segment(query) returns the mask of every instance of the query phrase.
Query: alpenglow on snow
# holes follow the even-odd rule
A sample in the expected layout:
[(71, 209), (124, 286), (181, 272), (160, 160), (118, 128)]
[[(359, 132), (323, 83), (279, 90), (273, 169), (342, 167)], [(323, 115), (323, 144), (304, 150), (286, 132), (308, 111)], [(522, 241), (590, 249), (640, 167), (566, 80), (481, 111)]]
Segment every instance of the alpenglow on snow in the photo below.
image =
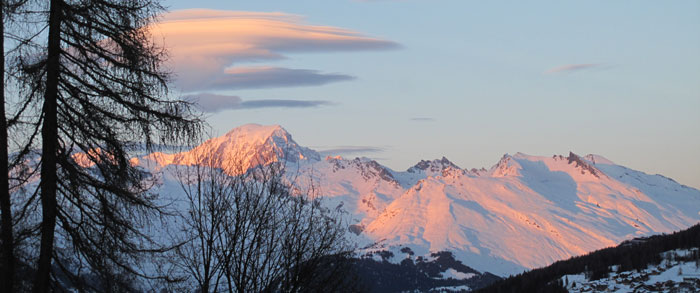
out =
[[(504, 276), (547, 265), (559, 260), (617, 244), (631, 238), (683, 229), (700, 221), (700, 191), (683, 185), (660, 175), (651, 175), (618, 165), (599, 155), (532, 156), (520, 153), (505, 155), (490, 169), (462, 169), (445, 158), (429, 161), (423, 160), (405, 171), (395, 171), (367, 158), (321, 157), (318, 152), (298, 145), (283, 127), (249, 124), (234, 129), (221, 137), (213, 138), (188, 151), (174, 154), (155, 153), (138, 158), (139, 164), (154, 171), (167, 172), (169, 166), (198, 164), (206, 160), (234, 175), (258, 164), (284, 162), (287, 166), (287, 177), (298, 185), (315, 184), (330, 207), (341, 206), (348, 214), (350, 225), (347, 236), (368, 252), (391, 251), (393, 255), (388, 261), (398, 263), (406, 258), (429, 257), (432, 252), (451, 251), (456, 259), (475, 269)], [(177, 190), (178, 184), (172, 176), (164, 176), (163, 189)]]

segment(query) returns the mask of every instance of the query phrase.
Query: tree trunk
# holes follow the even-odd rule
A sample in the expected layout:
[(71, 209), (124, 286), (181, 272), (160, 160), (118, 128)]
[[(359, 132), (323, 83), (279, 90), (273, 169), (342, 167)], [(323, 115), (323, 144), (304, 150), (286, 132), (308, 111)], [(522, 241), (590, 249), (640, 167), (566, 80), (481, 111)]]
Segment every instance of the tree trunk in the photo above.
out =
[(36, 278), (33, 292), (38, 293), (48, 292), (50, 287), (51, 260), (53, 252), (54, 235), (57, 210), (57, 160), (58, 138), (57, 113), (59, 60), (60, 52), (61, 16), (63, 4), (61, 0), (51, 0), (49, 18), (48, 49), (48, 57), (46, 71), (46, 86), (42, 111), (43, 117), (42, 131), (41, 180), (40, 184), (41, 190), (42, 217), (41, 230), (41, 245)]
[(4, 65), (4, 37), (5, 1), (0, 1), (0, 22), (0, 36), (3, 36), (0, 40), (0, 48), (3, 48), (2, 55), (0, 59), (0, 112), (2, 116), (0, 118), (0, 210), (1, 214), (0, 223), (0, 240), (2, 243), (2, 269), (0, 279), (0, 288), (2, 288), (7, 292), (14, 292), (15, 261), (14, 260), (14, 243), (12, 227), (11, 205), (9, 189), (8, 150), (8, 139), (7, 122), (5, 114), (5, 109), (4, 80), (5, 74)]

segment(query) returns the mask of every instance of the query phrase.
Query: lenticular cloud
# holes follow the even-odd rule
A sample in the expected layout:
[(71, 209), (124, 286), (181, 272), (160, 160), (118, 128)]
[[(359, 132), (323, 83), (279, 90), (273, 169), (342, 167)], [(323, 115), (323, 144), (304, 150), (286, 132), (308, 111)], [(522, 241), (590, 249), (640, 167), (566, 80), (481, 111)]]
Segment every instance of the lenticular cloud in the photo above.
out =
[[(287, 86), (291, 85), (317, 85), (335, 81), (347, 80), (353, 77), (339, 74), (327, 74), (308, 69), (299, 69), (277, 68), (273, 77), (257, 72), (256, 76), (245, 78), (228, 76), (236, 73), (236, 64), (247, 62), (259, 62), (286, 59), (286, 54), (300, 52), (334, 52), (390, 49), (398, 47), (397, 43), (367, 36), (355, 31), (335, 27), (306, 24), (301, 16), (282, 13), (269, 13), (192, 9), (171, 12), (164, 15), (162, 21), (152, 27), (153, 36), (171, 52), (169, 66), (177, 75), (176, 86), (186, 92), (212, 89), (231, 89)], [(281, 70), (290, 75), (282, 79), (275, 79)], [(247, 81), (242, 85), (241, 80)]]

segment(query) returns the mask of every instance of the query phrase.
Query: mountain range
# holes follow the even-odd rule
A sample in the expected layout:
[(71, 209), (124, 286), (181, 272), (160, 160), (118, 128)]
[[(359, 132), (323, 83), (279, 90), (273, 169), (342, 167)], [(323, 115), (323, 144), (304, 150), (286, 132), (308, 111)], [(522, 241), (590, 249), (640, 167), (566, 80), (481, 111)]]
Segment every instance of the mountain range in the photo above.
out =
[[(190, 165), (206, 163), (221, 168), (233, 176), (255, 165), (283, 161), (286, 165), (287, 177), (301, 186), (314, 186), (329, 206), (343, 208), (349, 221), (348, 237), (367, 255), (388, 252), (381, 260), (394, 263), (426, 257), (437, 252), (448, 251), (459, 261), (478, 271), (507, 276), (599, 249), (616, 245), (627, 239), (688, 228), (700, 221), (700, 191), (660, 175), (652, 175), (624, 167), (598, 155), (569, 155), (535, 156), (519, 153), (503, 156), (492, 168), (464, 169), (445, 158), (420, 161), (405, 171), (393, 170), (369, 158), (321, 157), (317, 151), (298, 145), (284, 128), (278, 125), (268, 126), (249, 124), (234, 129), (220, 137), (213, 138), (187, 151), (176, 153), (153, 153), (139, 158), (135, 162), (154, 171), (161, 171), (171, 165)], [(177, 190), (177, 185), (171, 180), (164, 180), (164, 189)]]

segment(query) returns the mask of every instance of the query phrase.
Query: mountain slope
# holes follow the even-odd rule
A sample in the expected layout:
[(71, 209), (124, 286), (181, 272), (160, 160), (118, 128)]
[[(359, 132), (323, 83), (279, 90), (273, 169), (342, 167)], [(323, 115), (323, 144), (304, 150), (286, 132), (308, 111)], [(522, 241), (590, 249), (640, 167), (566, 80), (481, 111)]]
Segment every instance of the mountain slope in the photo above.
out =
[(244, 125), (218, 138), (214, 138), (189, 151), (175, 154), (156, 153), (141, 158), (145, 166), (161, 168), (174, 165), (210, 164), (236, 175), (252, 166), (280, 161), (286, 162), (287, 178), (302, 189), (313, 188), (328, 199), (328, 205), (345, 209), (350, 225), (348, 236), (367, 252), (392, 251), (395, 256), (386, 260), (397, 264), (409, 256), (400, 250), (408, 246), (416, 255), (427, 257), (436, 252), (451, 251), (457, 260), (479, 271), (486, 271), (505, 276), (605, 247), (636, 237), (686, 228), (700, 221), (700, 191), (682, 185), (660, 175), (650, 175), (623, 167), (597, 155), (580, 156), (576, 155), (544, 157), (521, 154), (506, 155), (490, 169), (463, 169), (444, 158), (430, 161), (424, 160), (405, 171), (394, 171), (368, 158), (345, 159), (331, 156), (322, 161), (317, 152), (298, 145), (281, 126)]
[(320, 160), (319, 154), (312, 150), (300, 146), (293, 140), (291, 135), (279, 125), (265, 126), (254, 124), (247, 124), (232, 130), (220, 137), (212, 138), (188, 151), (174, 154), (160, 153), (149, 154), (146, 158), (155, 161), (159, 166), (206, 164), (226, 170), (230, 174), (239, 174), (252, 167), (282, 160), (289, 162), (294, 162), (305, 159)]
[[(700, 287), (700, 280), (696, 272), (700, 261), (700, 225), (695, 225), (690, 228), (667, 235), (658, 235), (626, 241), (615, 247), (607, 248), (555, 263), (549, 266), (529, 271), (503, 280), (485, 288), (480, 292), (554, 292), (557, 288), (563, 290), (562, 285), (566, 286), (568, 290), (585, 292), (606, 290), (622, 292), (627, 292), (636, 289), (642, 292), (663, 291), (667, 292), (676, 286), (675, 290), (683, 289), (674, 285), (687, 282), (688, 288), (679, 292), (696, 292)], [(666, 281), (671, 281), (669, 289)]]
[(409, 243), (429, 248), (429, 251), (456, 250), (457, 257), (469, 264), (482, 263), (477, 267), (502, 275), (517, 273), (523, 269), (542, 266), (558, 260), (615, 244), (632, 237), (658, 232), (666, 232), (687, 227), (697, 222), (700, 205), (700, 191), (683, 189), (688, 192), (667, 193), (673, 200), (649, 196), (631, 185), (616, 181), (577, 155), (546, 157), (539, 157), (518, 154), (504, 157), (487, 175), (477, 176), (461, 173), (432, 176), (420, 181), (388, 206), (385, 211), (367, 226), (366, 232), (372, 239), (381, 239), (390, 246)]

